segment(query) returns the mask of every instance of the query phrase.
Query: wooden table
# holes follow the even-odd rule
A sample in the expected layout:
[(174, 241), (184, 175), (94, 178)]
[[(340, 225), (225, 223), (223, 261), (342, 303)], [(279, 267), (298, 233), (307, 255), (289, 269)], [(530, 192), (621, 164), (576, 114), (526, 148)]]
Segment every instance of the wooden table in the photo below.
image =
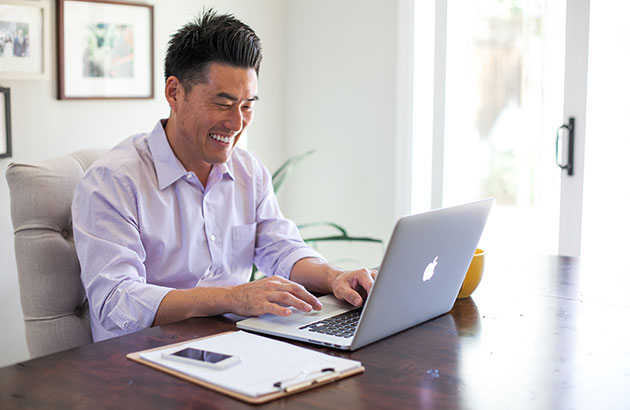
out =
[[(483, 409), (505, 408), (520, 409), (630, 409), (630, 334), (628, 330), (630, 277), (629, 263), (619, 265), (603, 261), (588, 262), (562, 257), (505, 257), (499, 260), (489, 253), (483, 281), (471, 299), (458, 300), (451, 313), (350, 353), (322, 348), (318, 350), (362, 361), (366, 368), (364, 374), (266, 404), (260, 407), (326, 409), (375, 409), (450, 408)], [(5, 367), (0, 370), (0, 408), (214, 408), (237, 409), (251, 406), (128, 360), (127, 353), (235, 329), (234, 322), (224, 317), (194, 319), (156, 328)]]

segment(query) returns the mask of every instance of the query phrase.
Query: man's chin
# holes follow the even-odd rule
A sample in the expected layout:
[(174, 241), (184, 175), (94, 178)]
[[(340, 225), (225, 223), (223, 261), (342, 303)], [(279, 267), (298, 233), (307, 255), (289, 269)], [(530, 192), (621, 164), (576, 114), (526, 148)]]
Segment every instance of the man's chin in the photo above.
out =
[(206, 156), (205, 160), (208, 164), (215, 165), (227, 163), (230, 158), (233, 152), (233, 146), (229, 151), (229, 152), (224, 155), (212, 155)]

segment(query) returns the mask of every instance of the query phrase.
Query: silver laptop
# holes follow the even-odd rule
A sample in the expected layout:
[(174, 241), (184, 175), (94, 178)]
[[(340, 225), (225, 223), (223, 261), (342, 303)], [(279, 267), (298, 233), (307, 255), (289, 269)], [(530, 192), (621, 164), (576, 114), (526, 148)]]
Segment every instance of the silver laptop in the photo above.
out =
[(236, 326), (241, 329), (319, 344), (346, 350), (354, 350), (448, 312), (453, 306), (481, 235), (494, 200), (491, 198), (463, 205), (435, 210), (420, 214), (403, 217), (396, 224), (372, 289), (362, 308), (358, 309), (329, 295), (318, 298), (323, 306), (322, 310), (305, 313), (295, 309), (290, 317), (284, 317), (268, 314), (239, 321)]

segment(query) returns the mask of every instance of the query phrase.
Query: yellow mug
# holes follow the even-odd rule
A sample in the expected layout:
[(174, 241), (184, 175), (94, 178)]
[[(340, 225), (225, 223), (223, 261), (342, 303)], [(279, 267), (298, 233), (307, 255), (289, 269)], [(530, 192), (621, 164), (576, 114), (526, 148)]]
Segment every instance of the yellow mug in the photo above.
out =
[(461, 287), (457, 298), (465, 298), (470, 297), (480, 283), (483, 274), (485, 258), (485, 252), (481, 249), (476, 249), (476, 250)]

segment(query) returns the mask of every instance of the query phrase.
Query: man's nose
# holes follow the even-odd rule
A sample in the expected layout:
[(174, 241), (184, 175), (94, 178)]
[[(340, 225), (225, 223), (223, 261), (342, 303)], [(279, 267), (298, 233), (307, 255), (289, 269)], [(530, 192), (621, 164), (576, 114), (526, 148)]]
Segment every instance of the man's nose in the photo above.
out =
[(237, 106), (228, 111), (228, 116), (224, 123), (224, 126), (232, 131), (237, 132), (241, 131), (243, 124), (243, 114), (241, 111), (240, 107)]

